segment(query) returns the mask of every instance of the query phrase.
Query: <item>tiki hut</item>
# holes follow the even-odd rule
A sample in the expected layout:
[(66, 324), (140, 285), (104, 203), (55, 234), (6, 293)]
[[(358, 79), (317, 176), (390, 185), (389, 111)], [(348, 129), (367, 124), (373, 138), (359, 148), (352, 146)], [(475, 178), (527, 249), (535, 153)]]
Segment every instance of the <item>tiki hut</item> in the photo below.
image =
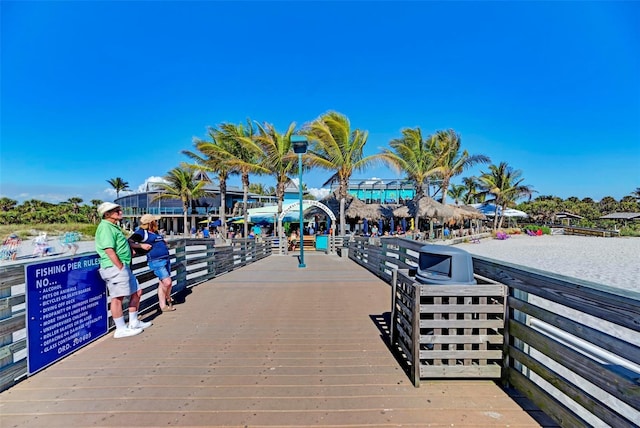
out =
[(346, 217), (351, 218), (366, 218), (372, 220), (378, 220), (384, 217), (382, 206), (379, 204), (367, 204), (357, 198), (353, 198), (353, 199), (345, 211)]
[[(348, 194), (345, 201), (345, 217), (352, 219), (360, 218), (362, 219), (366, 218), (372, 220), (378, 220), (385, 217), (385, 213), (382, 206), (379, 204), (368, 204), (357, 198), (352, 195)], [(340, 201), (334, 192), (320, 201), (328, 206), (333, 211), (336, 216), (339, 216), (340, 208)]]
[(448, 205), (444, 205), (427, 196), (422, 196), (417, 202), (412, 200), (407, 202), (407, 205), (399, 207), (393, 210), (393, 215), (397, 217), (406, 218), (408, 217), (413, 218), (416, 214), (421, 218), (432, 219), (436, 218), (441, 220), (446, 221), (455, 217), (455, 213), (452, 207)]
[(471, 206), (467, 205), (452, 205), (451, 207), (453, 208), (455, 216), (460, 220), (485, 220), (486, 216), (482, 212)]

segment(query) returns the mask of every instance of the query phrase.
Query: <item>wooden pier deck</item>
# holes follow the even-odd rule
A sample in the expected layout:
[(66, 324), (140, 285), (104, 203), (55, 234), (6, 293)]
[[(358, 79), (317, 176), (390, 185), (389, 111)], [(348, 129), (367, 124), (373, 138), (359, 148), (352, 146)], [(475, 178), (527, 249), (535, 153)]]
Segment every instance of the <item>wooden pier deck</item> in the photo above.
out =
[(554, 425), (542, 414), (528, 407), (521, 398), (507, 393), (491, 380), (464, 380), (423, 381), (421, 388), (415, 388), (387, 345), (390, 304), (390, 286), (349, 260), (316, 253), (306, 255), (306, 269), (297, 268), (297, 258), (290, 256), (272, 256), (192, 288), (173, 313), (148, 314), (155, 324), (139, 336), (116, 340), (110, 334), (0, 394), (0, 427), (80, 427), (93, 426), (126, 427), (194, 426), (225, 427), (454, 427), (533, 427)]

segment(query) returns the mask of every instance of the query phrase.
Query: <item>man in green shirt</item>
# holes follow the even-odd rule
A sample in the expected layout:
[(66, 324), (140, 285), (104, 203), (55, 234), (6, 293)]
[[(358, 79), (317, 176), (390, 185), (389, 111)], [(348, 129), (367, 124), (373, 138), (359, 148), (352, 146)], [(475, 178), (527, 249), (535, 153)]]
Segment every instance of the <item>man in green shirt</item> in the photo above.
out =
[[(142, 291), (130, 266), (132, 258), (130, 244), (118, 224), (123, 219), (123, 213), (120, 206), (111, 202), (105, 202), (98, 207), (98, 213), (102, 219), (96, 231), (95, 240), (96, 250), (100, 258), (100, 267), (99, 272), (106, 284), (111, 298), (110, 306), (111, 312), (116, 328), (113, 338), (122, 338), (136, 335), (153, 324), (138, 319), (138, 310)], [(123, 300), (125, 296), (130, 296), (129, 305), (129, 326), (126, 325), (123, 313)], [(134, 243), (135, 248), (149, 250), (152, 245)]]

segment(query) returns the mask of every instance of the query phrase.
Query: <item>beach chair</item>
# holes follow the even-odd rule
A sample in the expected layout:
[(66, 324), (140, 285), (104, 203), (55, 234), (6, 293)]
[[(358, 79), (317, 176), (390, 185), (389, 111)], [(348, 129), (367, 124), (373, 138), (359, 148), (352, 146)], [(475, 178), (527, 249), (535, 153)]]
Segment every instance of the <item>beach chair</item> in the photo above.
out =
[(526, 231), (529, 236), (537, 236), (536, 233), (529, 229), (526, 230)]

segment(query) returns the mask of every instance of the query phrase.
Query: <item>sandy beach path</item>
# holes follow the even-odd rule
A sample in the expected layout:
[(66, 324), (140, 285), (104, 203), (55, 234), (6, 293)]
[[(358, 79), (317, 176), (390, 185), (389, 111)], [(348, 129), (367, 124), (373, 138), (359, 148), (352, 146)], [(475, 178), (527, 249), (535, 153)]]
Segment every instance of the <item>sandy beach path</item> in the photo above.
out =
[(515, 235), (506, 240), (483, 239), (480, 244), (463, 243), (457, 246), (473, 254), (584, 280), (633, 291), (640, 292), (640, 238), (611, 238), (553, 235), (533, 236), (523, 235)]

